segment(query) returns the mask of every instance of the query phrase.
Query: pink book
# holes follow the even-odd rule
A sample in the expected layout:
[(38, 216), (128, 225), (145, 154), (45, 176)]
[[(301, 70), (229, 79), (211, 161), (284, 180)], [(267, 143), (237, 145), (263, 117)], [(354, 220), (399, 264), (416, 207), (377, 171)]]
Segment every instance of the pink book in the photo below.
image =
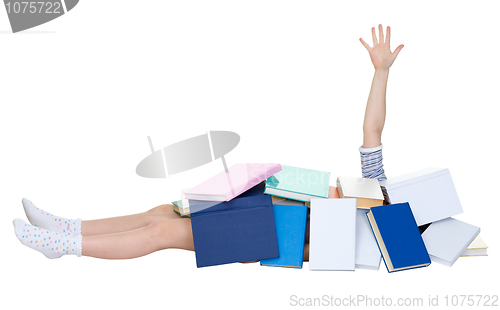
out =
[(281, 171), (281, 164), (237, 164), (232, 166), (228, 170), (228, 174), (224, 171), (183, 193), (187, 199), (197, 200), (218, 201), (228, 201), (255, 186), (280, 171)]

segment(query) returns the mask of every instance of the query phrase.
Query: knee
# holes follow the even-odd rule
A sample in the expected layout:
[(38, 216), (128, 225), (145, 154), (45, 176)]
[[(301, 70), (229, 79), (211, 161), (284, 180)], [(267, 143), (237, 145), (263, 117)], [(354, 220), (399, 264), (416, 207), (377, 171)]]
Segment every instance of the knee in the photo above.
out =
[(159, 214), (169, 214), (173, 213), (174, 206), (171, 204), (162, 204), (164, 205), (160, 205), (148, 211), (146, 213), (158, 215)]
[(146, 227), (146, 231), (147, 231), (149, 237), (157, 239), (169, 233), (170, 228), (169, 221), (167, 220), (160, 220), (150, 224)]
[(149, 236), (159, 249), (174, 248), (179, 248), (191, 250), (195, 249), (192, 243), (192, 233), (190, 223), (190, 221), (186, 219), (177, 219), (175, 220), (162, 220), (151, 223), (146, 229)]

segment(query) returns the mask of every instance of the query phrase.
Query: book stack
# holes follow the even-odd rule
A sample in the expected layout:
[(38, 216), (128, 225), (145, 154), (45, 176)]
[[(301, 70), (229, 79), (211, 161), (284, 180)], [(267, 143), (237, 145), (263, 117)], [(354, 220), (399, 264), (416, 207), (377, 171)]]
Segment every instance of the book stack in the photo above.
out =
[[(429, 168), (415, 172), (379, 182), (386, 188), (391, 203), (408, 202), (414, 215), (417, 226), (427, 226), (422, 233), (422, 237), (432, 262), (452, 266), (460, 256), (469, 253), (473, 256), (486, 255), (486, 245), (477, 243), (473, 246), (472, 242), (479, 236), (480, 228), (452, 218), (453, 216), (464, 213), (450, 173), (449, 169)], [(480, 247), (482, 251), (472, 252), (473, 248), (467, 250), (471, 246)]]
[[(448, 169), (428, 169), (396, 178), (383, 181), (342, 176), (337, 178), (335, 186), (330, 186), (330, 172), (275, 164), (238, 164), (183, 192), (181, 199), (173, 202), (175, 212), (191, 219), (197, 267), (205, 267), (239, 262), (260, 261), (260, 266), (299, 269), (303, 268), (304, 246), (309, 239), (309, 270), (335, 270), (352, 271), (356, 269), (378, 270), (382, 259), (389, 273), (429, 266), (433, 261), (451, 267), (460, 256), (485, 256), (487, 247), (479, 236), (480, 228), (457, 220), (451, 217), (463, 212)], [(385, 186), (390, 203), (385, 205), (381, 187)]]
[(265, 180), (281, 170), (281, 166), (277, 164), (237, 164), (207, 180), (195, 187), (183, 192), (189, 204), (189, 213), (191, 220), (197, 267), (202, 267), (275, 258), (279, 255), (275, 221), (271, 196), (264, 195)]

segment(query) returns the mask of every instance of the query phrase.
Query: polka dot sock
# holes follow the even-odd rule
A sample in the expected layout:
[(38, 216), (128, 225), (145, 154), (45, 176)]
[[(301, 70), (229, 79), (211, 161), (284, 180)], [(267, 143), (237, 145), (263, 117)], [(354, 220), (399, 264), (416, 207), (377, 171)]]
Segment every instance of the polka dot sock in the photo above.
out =
[(30, 223), (35, 226), (49, 230), (55, 232), (64, 234), (69, 233), (73, 235), (81, 235), (81, 219), (72, 219), (62, 218), (49, 213), (36, 207), (32, 202), (25, 198), (23, 198), (22, 202), (26, 214)]
[(75, 236), (70, 233), (63, 234), (51, 231), (28, 224), (20, 219), (15, 219), (13, 223), (14, 225), (16, 235), (23, 245), (25, 245), (42, 253), (47, 257), (52, 259), (61, 257), (62, 255), (69, 254), (73, 254), (80, 257), (82, 252), (82, 235)]

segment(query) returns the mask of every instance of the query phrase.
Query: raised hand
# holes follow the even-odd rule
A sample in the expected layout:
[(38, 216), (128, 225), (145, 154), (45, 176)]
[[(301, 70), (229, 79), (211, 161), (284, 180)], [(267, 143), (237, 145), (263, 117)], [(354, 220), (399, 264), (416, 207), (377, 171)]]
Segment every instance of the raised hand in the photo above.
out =
[(392, 53), (390, 50), (390, 38), (391, 30), (389, 26), (387, 28), (385, 40), (384, 41), (383, 28), (379, 23), (379, 38), (377, 39), (375, 28), (373, 26), (372, 29), (373, 47), (371, 47), (361, 38), (359, 39), (363, 45), (368, 51), (372, 62), (376, 70), (383, 69), (389, 69), (393, 63), (396, 58), (398, 54), (405, 45), (399, 45)]

